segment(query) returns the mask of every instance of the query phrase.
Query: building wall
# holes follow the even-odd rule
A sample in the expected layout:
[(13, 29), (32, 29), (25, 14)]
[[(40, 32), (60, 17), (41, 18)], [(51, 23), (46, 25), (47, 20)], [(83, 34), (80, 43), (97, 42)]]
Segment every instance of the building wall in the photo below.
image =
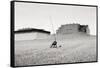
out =
[(90, 31), (88, 26), (86, 30), (88, 35), (89, 33), (90, 35)]
[(51, 34), (41, 33), (37, 33), (37, 39), (44, 39), (49, 37), (50, 35)]
[(17, 33), (19, 34), (15, 34), (15, 40), (18, 40), (16, 41), (21, 40), (32, 40), (36, 38), (37, 37), (37, 33)]
[(16, 33), (15, 35), (15, 39), (16, 41), (25, 40), (30, 40), (39, 39), (43, 39), (48, 38), (46, 37), (50, 35), (49, 34), (36, 32), (33, 32), (29, 33)]
[(57, 30), (57, 34), (68, 34), (80, 32), (78, 31), (79, 25), (80, 24), (69, 24), (67, 25), (63, 25)]

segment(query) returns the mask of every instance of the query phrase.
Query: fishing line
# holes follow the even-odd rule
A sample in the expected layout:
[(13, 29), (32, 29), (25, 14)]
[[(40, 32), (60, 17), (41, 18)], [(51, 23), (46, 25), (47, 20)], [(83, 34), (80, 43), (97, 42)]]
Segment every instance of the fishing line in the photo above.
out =
[(56, 33), (54, 29), (52, 18), (53, 17), (49, 16), (50, 22), (52, 26), (52, 31), (53, 29), (54, 35), (54, 36), (56, 42)]

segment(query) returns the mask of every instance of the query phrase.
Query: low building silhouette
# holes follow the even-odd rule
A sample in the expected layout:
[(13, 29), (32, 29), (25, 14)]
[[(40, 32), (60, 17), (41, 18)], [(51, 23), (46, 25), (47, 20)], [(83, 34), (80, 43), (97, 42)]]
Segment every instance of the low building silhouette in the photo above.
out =
[(14, 31), (15, 35), (15, 40), (18, 40), (16, 41), (21, 40), (30, 40), (39, 39), (43, 39), (47, 38), (50, 34), (50, 32), (48, 31), (46, 31), (42, 29), (35, 29), (31, 28), (28, 28), (24, 29), (19, 29), (21, 30)]
[(76, 24), (64, 24), (66, 25), (61, 25), (61, 27), (55, 32), (58, 34), (68, 34), (81, 33), (89, 34), (90, 32), (88, 25), (84, 25)]

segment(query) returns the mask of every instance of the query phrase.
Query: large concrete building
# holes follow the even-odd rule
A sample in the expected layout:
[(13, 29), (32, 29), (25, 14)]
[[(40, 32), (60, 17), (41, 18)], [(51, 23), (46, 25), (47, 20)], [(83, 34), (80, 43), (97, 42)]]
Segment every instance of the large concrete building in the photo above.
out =
[(65, 25), (61, 25), (61, 27), (55, 32), (58, 34), (68, 34), (81, 33), (89, 34), (90, 31), (89, 30), (88, 25), (84, 25), (76, 24), (67, 24)]
[(40, 29), (24, 29), (16, 31), (15, 32), (15, 39), (16, 41), (23, 40), (30, 40), (39, 39), (43, 39), (47, 38), (50, 34), (50, 33), (51, 32)]

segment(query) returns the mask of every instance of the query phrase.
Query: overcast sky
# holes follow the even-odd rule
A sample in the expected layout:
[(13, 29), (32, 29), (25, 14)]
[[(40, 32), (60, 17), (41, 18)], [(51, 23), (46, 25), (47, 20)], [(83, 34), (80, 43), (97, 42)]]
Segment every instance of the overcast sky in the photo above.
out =
[(56, 5), (46, 4), (32, 3), (28, 3), (16, 2), (15, 5), (15, 30), (17, 30), (23, 28), (31, 28), (46, 29), (44, 30), (51, 31), (52, 33), (54, 32), (52, 28), (52, 22), (53, 24), (55, 32), (62, 24), (77, 23), (85, 25), (89, 25), (90, 33), (90, 34), (95, 35), (96, 35), (96, 8), (94, 7), (89, 7), (79, 6), (63, 5)]

